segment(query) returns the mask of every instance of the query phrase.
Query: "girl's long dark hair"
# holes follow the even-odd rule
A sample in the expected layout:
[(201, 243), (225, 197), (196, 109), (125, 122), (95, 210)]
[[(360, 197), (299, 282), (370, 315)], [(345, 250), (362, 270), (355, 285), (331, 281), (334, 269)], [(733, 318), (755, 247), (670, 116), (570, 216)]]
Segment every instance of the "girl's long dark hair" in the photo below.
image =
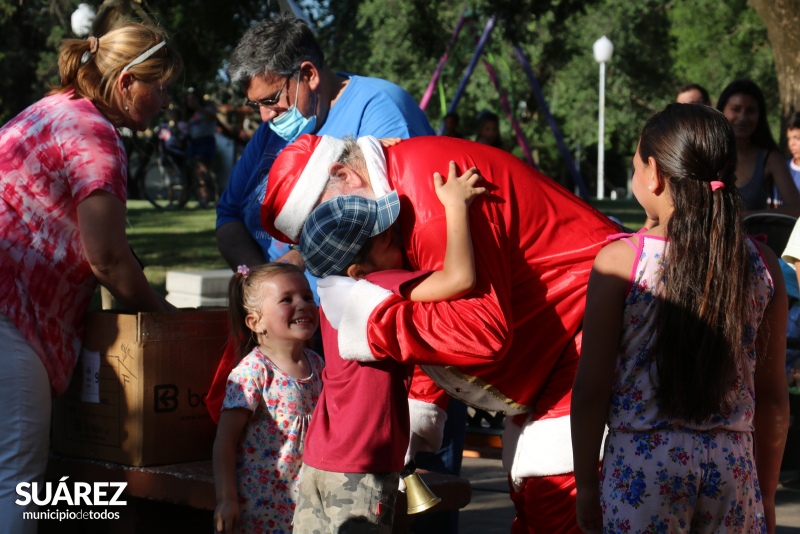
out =
[[(659, 405), (663, 416), (700, 421), (727, 410), (732, 400), (726, 397), (737, 375), (737, 363), (745, 357), (743, 343), (747, 321), (748, 251), (745, 232), (740, 219), (741, 204), (735, 181), (737, 156), (734, 133), (722, 113), (704, 105), (672, 104), (651, 118), (642, 129), (639, 151), (643, 162), (654, 157), (660, 178), (667, 181), (674, 210), (666, 226), (666, 235), (669, 240), (665, 271), (665, 293), (657, 312), (657, 335), (652, 348), (657, 366)], [(725, 187), (712, 191), (710, 181), (724, 182)]]
[(239, 359), (245, 356), (257, 346), (257, 337), (248, 327), (245, 320), (249, 312), (258, 312), (262, 298), (260, 287), (262, 283), (279, 274), (296, 273), (303, 275), (303, 270), (293, 264), (285, 263), (269, 263), (248, 269), (242, 265), (229, 281), (229, 307), (230, 335), (237, 348)]

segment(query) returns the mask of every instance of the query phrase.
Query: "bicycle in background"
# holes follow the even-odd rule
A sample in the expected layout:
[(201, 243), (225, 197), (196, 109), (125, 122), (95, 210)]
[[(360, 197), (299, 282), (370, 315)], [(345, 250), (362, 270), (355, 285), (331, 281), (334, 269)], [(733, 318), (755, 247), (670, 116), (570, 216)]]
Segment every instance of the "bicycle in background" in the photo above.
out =
[(135, 169), (129, 179), (135, 180), (139, 187), (140, 194), (159, 210), (182, 209), (193, 196), (202, 208), (211, 208), (215, 205), (218, 193), (216, 175), (206, 164), (197, 158), (187, 162), (186, 152), (187, 142), (186, 131), (180, 121), (170, 120), (158, 125), (147, 138), (143, 146), (136, 147), (130, 154), (131, 170)]

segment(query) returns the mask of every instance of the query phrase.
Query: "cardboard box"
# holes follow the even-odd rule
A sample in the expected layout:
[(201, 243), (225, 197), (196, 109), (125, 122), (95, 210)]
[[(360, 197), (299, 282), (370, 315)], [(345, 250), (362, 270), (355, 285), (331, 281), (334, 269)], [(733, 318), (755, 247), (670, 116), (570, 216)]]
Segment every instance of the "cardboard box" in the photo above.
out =
[(55, 401), (53, 415), (53, 451), (60, 454), (84, 457), (137, 466), (210, 460), (216, 428), (206, 409), (205, 398), (228, 338), (227, 310), (217, 310), (192, 310), (167, 313), (150, 313), (88, 312), (85, 324), (84, 349), (67, 393)]

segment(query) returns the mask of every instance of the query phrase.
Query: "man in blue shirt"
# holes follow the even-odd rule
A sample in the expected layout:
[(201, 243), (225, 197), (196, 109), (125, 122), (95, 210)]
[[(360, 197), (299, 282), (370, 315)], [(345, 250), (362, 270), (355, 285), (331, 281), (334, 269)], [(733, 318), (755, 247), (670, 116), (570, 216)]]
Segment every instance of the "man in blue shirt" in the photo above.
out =
[[(419, 135), (432, 135), (433, 131), (425, 115), (411, 96), (399, 86), (384, 80), (334, 72), (326, 64), (322, 53), (309, 28), (302, 20), (289, 16), (281, 16), (258, 24), (244, 35), (233, 53), (228, 71), (231, 81), (241, 85), (246, 92), (249, 104), (260, 112), (263, 121), (234, 168), (227, 187), (217, 207), (217, 244), (222, 255), (233, 270), (240, 264), (257, 265), (283, 256), (287, 249), (285, 245), (274, 242), (260, 225), (260, 208), (272, 163), (283, 148), (304, 133), (324, 134), (340, 137), (345, 135), (407, 138)], [(299, 252), (290, 252), (285, 258), (300, 264)]]

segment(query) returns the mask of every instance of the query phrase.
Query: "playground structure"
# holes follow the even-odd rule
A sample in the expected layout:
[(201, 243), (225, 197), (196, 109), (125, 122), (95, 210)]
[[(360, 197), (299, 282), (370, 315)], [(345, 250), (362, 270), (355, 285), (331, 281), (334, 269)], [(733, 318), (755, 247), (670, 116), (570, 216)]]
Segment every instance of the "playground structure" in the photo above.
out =
[[(547, 104), (538, 81), (527, 58), (519, 45), (514, 42), (513, 47), (516, 57), (519, 62), (535, 96), (540, 109), (543, 113), (554, 136), (560, 153), (564, 159), (574, 184), (581, 197), (587, 199), (590, 195), (579, 169), (566, 144), (560, 129)], [(503, 111), (510, 122), (517, 141), (527, 162), (536, 168), (529, 144), (524, 133), (512, 111), (507, 94), (501, 86), (494, 68), (487, 58), (482, 61), (491, 81), (498, 93)], [(455, 112), (471, 77), (497, 24), (497, 19), (494, 15), (489, 18), (477, 43), (471, 59), (466, 68), (456, 91), (446, 110), (447, 113)], [(469, 17), (466, 8), (462, 13), (454, 29), (449, 43), (434, 72), (420, 103), (420, 109), (425, 110), (431, 99), (449, 55)], [(437, 130), (440, 136), (444, 130), (444, 119)]]

